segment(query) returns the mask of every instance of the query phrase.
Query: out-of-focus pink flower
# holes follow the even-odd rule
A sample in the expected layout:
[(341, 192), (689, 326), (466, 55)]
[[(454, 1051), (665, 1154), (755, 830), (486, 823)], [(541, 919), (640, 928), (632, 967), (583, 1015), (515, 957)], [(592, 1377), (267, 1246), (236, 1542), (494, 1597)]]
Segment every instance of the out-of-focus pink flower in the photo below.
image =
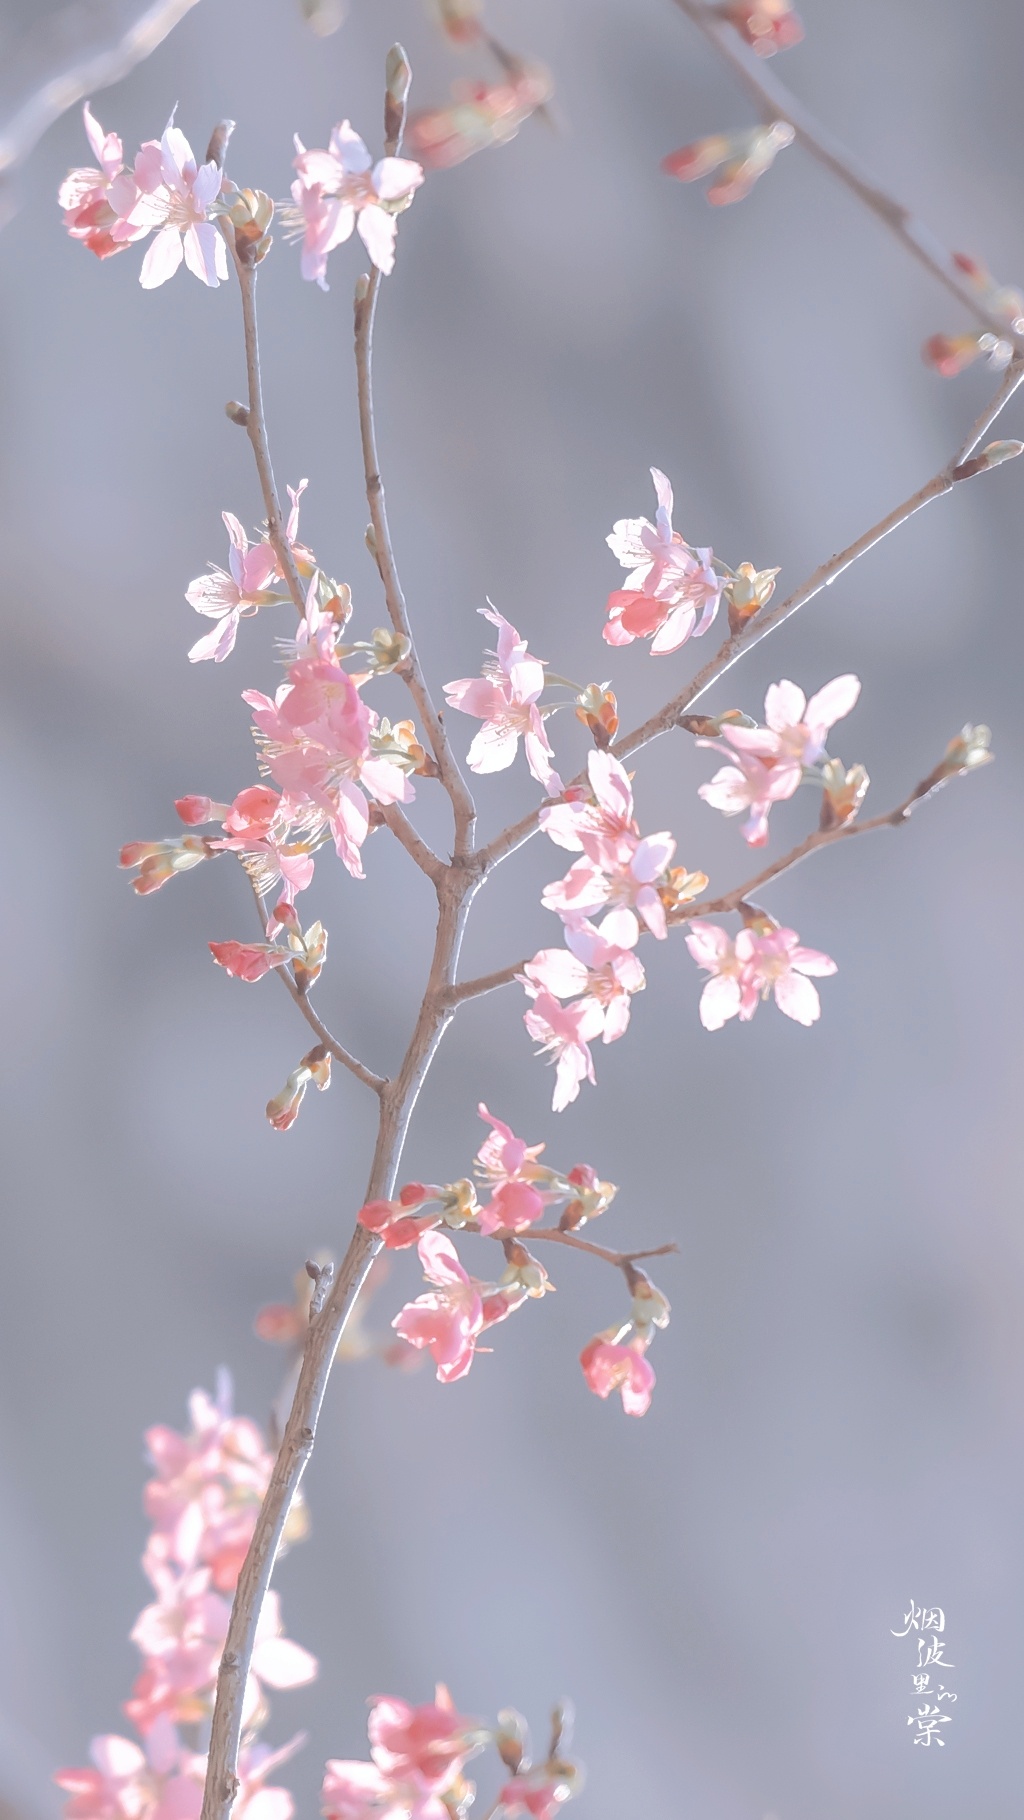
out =
[(642, 1416), (649, 1408), (656, 1379), (653, 1369), (645, 1357), (645, 1342), (639, 1334), (627, 1343), (620, 1343), (609, 1337), (618, 1331), (613, 1329), (590, 1340), (580, 1353), (580, 1363), (589, 1388), (605, 1400), (614, 1390), (620, 1392), (625, 1414)]
[(527, 654), (527, 644), (512, 625), (490, 606), (479, 611), (499, 629), (495, 660), (484, 665), (483, 677), (456, 680), (445, 685), (447, 704), (485, 722), (469, 748), (467, 763), (476, 773), (490, 773), (508, 768), (515, 758), (521, 736), (529, 769), (549, 794), (561, 793), (562, 782), (551, 766), (552, 749), (546, 735), (542, 713), (537, 704), (545, 684), (543, 663)]
[(264, 757), (268, 769), (293, 806), (305, 803), (318, 810), (330, 828), (340, 858), (354, 877), (364, 877), (360, 850), (369, 828), (369, 810), (360, 784), (380, 803), (413, 800), (413, 787), (400, 767), (383, 757), (374, 757), (371, 748), (372, 715), (361, 699), (355, 679), (332, 657), (312, 646), (288, 666), (288, 681), (279, 688), (273, 701), (257, 691), (244, 691), (243, 698), (254, 710), (253, 720), (264, 737)]
[(792, 143), (796, 134), (787, 121), (777, 121), (772, 124), (726, 135), (712, 135), (688, 145), (662, 159), (662, 168), (665, 173), (686, 182), (697, 180), (721, 166), (721, 174), (707, 192), (707, 200), (716, 206), (741, 200), (747, 196), (756, 182), (771, 166), (779, 151)]
[(428, 1292), (404, 1307), (392, 1322), (393, 1328), (412, 1346), (429, 1349), (435, 1361), (439, 1382), (450, 1383), (466, 1375), (472, 1363), (476, 1339), (484, 1326), (484, 1312), (478, 1288), (463, 1268), (451, 1241), (439, 1232), (430, 1230), (419, 1239), (418, 1250), (427, 1280), (436, 1285), (436, 1292)]
[[(186, 1435), (163, 1425), (148, 1429), (144, 1440), (156, 1475), (145, 1485), (144, 1508), (155, 1532), (150, 1544), (161, 1558), (183, 1569), (209, 1566), (216, 1589), (228, 1593), (234, 1588), (272, 1472), (274, 1458), (255, 1423), (232, 1413), (229, 1381), (224, 1378), (215, 1401), (203, 1390), (195, 1390), (189, 1400), (190, 1430)], [(303, 1532), (304, 1519), (301, 1504), (290, 1532), (293, 1538)]]
[(119, 224), (112, 231), (116, 240), (129, 228), (133, 239), (138, 231), (158, 230), (143, 260), (139, 278), (143, 288), (156, 288), (174, 275), (183, 260), (190, 271), (208, 286), (215, 287), (229, 276), (225, 243), (211, 216), (221, 186), (222, 172), (213, 159), (199, 166), (186, 137), (173, 123), (173, 114), (161, 140), (144, 143), (137, 156), (133, 173), (139, 196), (127, 217), (124, 231)]
[(379, 1768), (392, 1777), (418, 1782), (423, 1789), (436, 1792), (445, 1788), (483, 1741), (480, 1726), (456, 1711), (447, 1687), (439, 1683), (434, 1702), (414, 1707), (396, 1697), (374, 1696), (368, 1727), (372, 1758)]
[(768, 839), (768, 818), (772, 803), (791, 797), (799, 787), (805, 768), (816, 765), (823, 758), (829, 732), (836, 721), (850, 712), (860, 694), (860, 679), (850, 674), (836, 678), (807, 701), (802, 691), (789, 680), (769, 686), (765, 700), (766, 729), (722, 724), (720, 741), (698, 740), (733, 760), (697, 791), (701, 798), (727, 816), (749, 811), (742, 833), (748, 845), (763, 846)]
[(712, 550), (692, 548), (672, 527), (673, 491), (661, 470), (651, 469), (658, 501), (655, 523), (644, 519), (618, 520), (606, 540), (620, 564), (629, 571), (624, 587), (608, 596), (608, 620), (602, 632), (607, 643), (626, 645), (638, 638), (651, 637), (651, 654), (667, 654), (679, 648), (691, 636), (702, 636), (716, 617), (724, 581), (712, 568)]
[(696, 920), (689, 925), (686, 944), (698, 965), (712, 975), (703, 989), (700, 1005), (701, 1023), (709, 1030), (719, 1029), (734, 1016), (749, 1022), (761, 1000), (773, 994), (780, 1011), (807, 1027), (820, 1017), (820, 1000), (809, 976), (827, 976), (837, 972), (836, 963), (822, 952), (802, 947), (795, 931), (785, 928), (743, 928), (733, 941), (718, 925)]
[(769, 57), (802, 41), (804, 34), (803, 25), (790, 0), (730, 0), (720, 10), (761, 57)]
[(478, 151), (509, 142), (526, 119), (549, 100), (554, 89), (550, 72), (540, 63), (519, 62), (508, 80), (495, 84), (461, 81), (452, 86), (453, 101), (448, 107), (412, 112), (407, 126), (406, 141), (424, 166), (430, 169), (451, 168)]
[(190, 663), (205, 660), (223, 661), (233, 650), (241, 617), (251, 615), (276, 596), (268, 590), (268, 584), (278, 573), (277, 557), (270, 543), (265, 540), (251, 547), (241, 524), (233, 514), (224, 511), (222, 515), (230, 541), (229, 572), (211, 564), (210, 574), (193, 579), (186, 591), (186, 598), (196, 611), (218, 622), (213, 629), (194, 644), (188, 654)]
[[(206, 1770), (207, 1756), (184, 1747), (173, 1724), (161, 1717), (145, 1736), (145, 1751), (130, 1740), (110, 1735), (94, 1738), (90, 1750), (95, 1768), (59, 1770), (53, 1779), (72, 1796), (65, 1806), (65, 1820), (199, 1820)], [(244, 1745), (239, 1753), (238, 1772), (240, 1785), (233, 1812), (250, 1820), (290, 1820), (295, 1805), (287, 1789), (267, 1786), (267, 1778), (305, 1742), (301, 1734), (274, 1752), (263, 1745)]]
[(503, 1820), (513, 1820), (516, 1815), (527, 1815), (532, 1820), (554, 1820), (563, 1804), (573, 1797), (578, 1774), (573, 1765), (561, 1766), (561, 1770), (550, 1765), (542, 1765), (517, 1776), (503, 1787), (500, 1797), (499, 1813)]
[(603, 1033), (604, 1010), (595, 1000), (587, 998), (563, 1005), (547, 991), (539, 991), (531, 1007), (524, 1015), (524, 1022), (530, 1035), (556, 1063), (555, 1085), (552, 1102), (553, 1109), (559, 1111), (577, 1098), (583, 1078), (594, 1084), (595, 1076), (589, 1044)]
[[(124, 170), (122, 141), (115, 133), (105, 133), (86, 102), (83, 108), (85, 130), (99, 168), (78, 168), (69, 172), (58, 192), (58, 204), (64, 211), (65, 225), (71, 237), (79, 240), (102, 259), (115, 254), (149, 231), (143, 225), (128, 230), (125, 218), (137, 200), (138, 192), (133, 177)], [(116, 225), (121, 229), (116, 239), (111, 231)]]
[(922, 346), (922, 359), (943, 377), (955, 377), (982, 358), (993, 370), (1001, 371), (1008, 365), (1013, 353), (1013, 343), (986, 330), (982, 333), (969, 333), (952, 336), (939, 333), (928, 338)]
[(461, 47), (479, 44), (483, 37), (483, 0), (435, 0), (434, 11), (441, 29), (448, 40)]
[(389, 1777), (373, 1763), (353, 1761), (328, 1760), (321, 1796), (321, 1812), (329, 1820), (450, 1820), (450, 1811), (439, 1797), (412, 1784)]
[(541, 826), (557, 844), (584, 854), (561, 880), (555, 881), (544, 890), (542, 901), (570, 926), (577, 926), (600, 910), (607, 911), (600, 929), (605, 940), (621, 949), (635, 946), (641, 921), (660, 940), (667, 934), (665, 910), (658, 889), (675, 850), (675, 840), (667, 831), (641, 839), (633, 819), (633, 800), (629, 779), (621, 763), (608, 752), (594, 751), (588, 757), (588, 772), (595, 802), (565, 801), (541, 811)]
[(412, 160), (387, 156), (374, 165), (365, 144), (346, 119), (332, 130), (328, 151), (308, 150), (295, 136), (297, 181), (291, 186), (297, 221), (304, 235), (301, 262), (302, 276), (327, 289), (326, 266), (328, 253), (349, 238), (355, 226), (375, 266), (385, 275), (393, 271), (398, 213), (407, 206), (424, 178), (421, 165)]

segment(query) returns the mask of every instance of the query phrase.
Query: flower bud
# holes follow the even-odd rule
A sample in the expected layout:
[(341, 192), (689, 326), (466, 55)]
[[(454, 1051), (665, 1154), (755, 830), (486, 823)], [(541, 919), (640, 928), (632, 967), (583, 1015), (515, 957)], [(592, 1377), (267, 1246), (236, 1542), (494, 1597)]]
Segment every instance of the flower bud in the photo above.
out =
[(618, 1190), (615, 1184), (600, 1179), (590, 1165), (578, 1165), (571, 1170), (565, 1179), (566, 1186), (573, 1191), (573, 1196), (564, 1209), (559, 1220), (559, 1229), (565, 1231), (576, 1231), (583, 1227), (589, 1220), (600, 1216), (610, 1205)]
[(658, 1290), (644, 1271), (634, 1266), (628, 1266), (628, 1276), (632, 1297), (631, 1318), (637, 1331), (641, 1333), (653, 1326), (663, 1330), (670, 1323), (670, 1304), (662, 1292)]
[(692, 143), (663, 159), (661, 168), (669, 175), (688, 182), (707, 175), (721, 166), (721, 175), (706, 193), (708, 201), (717, 205), (738, 201), (747, 195), (759, 177), (770, 167), (779, 151), (792, 143), (795, 136), (792, 126), (786, 121), (776, 121), (769, 125), (727, 135), (712, 135)]
[(177, 839), (158, 842), (133, 842), (121, 847), (118, 864), (124, 869), (139, 868), (139, 875), (132, 883), (137, 895), (147, 895), (158, 889), (176, 873), (190, 869), (210, 856), (207, 842), (203, 837), (185, 836)]
[(734, 577), (725, 584), (723, 594), (727, 602), (730, 631), (735, 633), (765, 605), (774, 591), (776, 577), (779, 572), (778, 567), (758, 572), (748, 561), (740, 564)]
[(710, 716), (699, 714), (681, 716), (677, 724), (684, 730), (699, 738), (718, 738), (724, 726), (729, 725), (753, 730), (758, 723), (740, 710), (728, 710), (717, 716)]
[(519, 1240), (509, 1237), (502, 1242), (508, 1266), (501, 1279), (502, 1286), (514, 1285), (524, 1290), (529, 1297), (538, 1298), (554, 1288), (543, 1265), (535, 1258)]
[(608, 748), (614, 738), (619, 726), (616, 696), (607, 685), (589, 684), (576, 698), (576, 716), (591, 732), (596, 746), (603, 750)]
[(979, 359), (985, 358), (989, 366), (999, 372), (1008, 365), (1013, 353), (1012, 343), (989, 332), (979, 334), (965, 334), (952, 337), (940, 334), (930, 337), (922, 346), (922, 359), (943, 377), (955, 377)]
[(966, 773), (992, 761), (994, 754), (990, 751), (991, 734), (990, 729), (984, 725), (974, 726), (967, 724), (960, 734), (950, 741), (940, 767), (942, 776), (946, 778)]
[(249, 423), (249, 412), (247, 407), (239, 401), (229, 400), (224, 407), (226, 416), (234, 423), (240, 427), (247, 428)]
[(411, 83), (411, 71), (406, 54), (400, 44), (395, 44), (388, 52), (386, 62), (386, 86), (384, 110), (385, 138), (388, 150), (397, 148), (405, 128), (407, 100)]
[(736, 29), (747, 43), (762, 57), (767, 58), (802, 41), (804, 34), (802, 22), (789, 0), (730, 0), (717, 9)]
[(828, 830), (852, 821), (860, 809), (869, 786), (870, 779), (863, 765), (857, 763), (847, 771), (841, 760), (832, 757), (823, 764), (821, 774), (824, 787), (820, 820), (820, 830)]
[(295, 1121), (307, 1087), (311, 1082), (322, 1092), (330, 1083), (331, 1056), (323, 1045), (316, 1045), (289, 1075), (282, 1090), (267, 1103), (266, 1116), (275, 1130), (288, 1130)]
[(462, 1178), (437, 1190), (436, 1196), (441, 1206), (441, 1216), (447, 1226), (457, 1230), (477, 1219), (480, 1210), (474, 1185), (469, 1179)]
[(293, 966), (296, 983), (302, 991), (308, 990), (317, 980), (325, 963), (328, 937), (327, 932), (318, 920), (301, 937), (289, 930), (289, 940), (296, 949)]
[(664, 882), (658, 888), (658, 893), (666, 910), (671, 911), (701, 895), (708, 885), (709, 881), (708, 876), (700, 871), (688, 871), (684, 866), (669, 869)]
[(254, 266), (265, 257), (272, 243), (272, 237), (268, 231), (274, 215), (274, 203), (265, 192), (250, 189), (238, 190), (232, 185), (225, 185), (222, 218), (231, 224), (236, 255), (241, 263)]
[(498, 1728), (494, 1734), (494, 1744), (503, 1763), (515, 1776), (522, 1766), (528, 1768), (529, 1735), (526, 1720), (514, 1709), (503, 1709), (497, 1714)]

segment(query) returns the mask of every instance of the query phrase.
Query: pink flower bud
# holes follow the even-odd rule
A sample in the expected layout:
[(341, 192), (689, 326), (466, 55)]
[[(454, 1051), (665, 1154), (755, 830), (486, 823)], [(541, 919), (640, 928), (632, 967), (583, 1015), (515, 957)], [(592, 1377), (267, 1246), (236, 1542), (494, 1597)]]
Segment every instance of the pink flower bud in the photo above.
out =
[(215, 962), (226, 970), (231, 976), (251, 983), (257, 981), (274, 968), (287, 965), (291, 957), (287, 950), (281, 949), (270, 943), (243, 943), (236, 940), (222, 942), (212, 942), (208, 945)]
[(220, 815), (215, 814), (215, 806), (209, 797), (196, 795), (189, 795), (175, 801), (175, 808), (182, 822), (190, 826), (201, 825), (213, 819), (221, 819)]
[(788, 0), (734, 0), (721, 8), (722, 15), (730, 21), (748, 44), (761, 56), (766, 58), (802, 42), (804, 30), (801, 20)]

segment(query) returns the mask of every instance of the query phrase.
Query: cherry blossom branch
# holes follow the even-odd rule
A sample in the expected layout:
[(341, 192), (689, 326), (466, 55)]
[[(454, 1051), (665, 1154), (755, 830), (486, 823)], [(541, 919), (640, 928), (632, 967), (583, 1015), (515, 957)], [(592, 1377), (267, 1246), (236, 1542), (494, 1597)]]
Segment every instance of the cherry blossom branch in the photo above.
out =
[(255, 298), (256, 265), (239, 254), (229, 240), (239, 281), (242, 303), (248, 391), (248, 406), (244, 423), (254, 454), (267, 520), (269, 540), (276, 554), (281, 573), (301, 619), (305, 610), (305, 592), (286, 533), (269, 450), (263, 404)]
[[(679, 723), (680, 717), (745, 653), (837, 579), (852, 564), (934, 499), (944, 496), (958, 484), (1023, 451), (1024, 444), (1006, 444), (1004, 452), (991, 461), (976, 455), (962, 461), (959, 456), (852, 544), (820, 565), (801, 587), (771, 608), (761, 610), (730, 635), (685, 688), (634, 730), (621, 737), (609, 748), (621, 761)], [(541, 804), (497, 835), (479, 854), (488, 872), (538, 832)], [(981, 435), (991, 426), (1016, 387), (1008, 386), (1005, 379), (981, 423)], [(571, 787), (586, 784), (587, 774), (581, 771), (571, 782)]]
[[(147, 6), (127, 9), (136, 13), (133, 22), (115, 26), (110, 5), (68, 5), (36, 22), (29, 37), (9, 55), (8, 75), (21, 65), (26, 66), (25, 92), (0, 128), (0, 191), (15, 168), (27, 158), (48, 128), (77, 102), (123, 78), (161, 44), (198, 0), (154, 0)], [(0, 200), (0, 226), (12, 212), (9, 203)]]
[(529, 956), (520, 961), (491, 973), (464, 981), (453, 986), (448, 997), (448, 1002), (453, 1008), (474, 998), (484, 995), (514, 981), (528, 963)]
[(382, 819), (419, 867), (436, 887), (447, 868), (445, 864), (429, 845), (421, 838), (404, 812), (398, 804), (378, 805)]
[[(308, 1024), (331, 1055), (357, 1078), (379, 1095), (386, 1084), (385, 1078), (378, 1075), (355, 1057), (333, 1036), (313, 1008), (307, 993), (298, 986), (290, 968), (278, 967), (273, 969)], [(271, 934), (268, 916), (257, 888), (253, 885), (253, 893), (264, 935), (269, 941)]]
[[(237, 1769), (245, 1685), (258, 1622), (289, 1511), (314, 1445), (316, 1427), (339, 1341), (370, 1266), (383, 1242), (357, 1224), (323, 1307), (310, 1320), (297, 1384), (271, 1481), (263, 1501), (235, 1594), (218, 1675), (201, 1820), (226, 1820), (239, 1787)], [(454, 1012), (448, 1001), (469, 908), (484, 873), (475, 856), (463, 866), (444, 867), (437, 888), (439, 910), (432, 961), (426, 988), (402, 1064), (394, 1079), (382, 1081), (379, 1091), (380, 1111), (375, 1152), (364, 1200), (389, 1197), (393, 1192), (408, 1126), (423, 1080)]]
[[(476, 812), (474, 800), (452, 751), (442, 721), (434, 705), (417, 654), (390, 536), (376, 437), (372, 374), (373, 332), (381, 274), (375, 267), (371, 276), (363, 275), (357, 282), (354, 305), (355, 353), (359, 420), (366, 493), (373, 535), (373, 552), (382, 581), (388, 613), (395, 631), (410, 643), (409, 657), (397, 670), (410, 691), (440, 773), (441, 782), (452, 803), (455, 825), (455, 857), (461, 860), (472, 851)], [(395, 156), (400, 150), (404, 131), (408, 85), (408, 63), (397, 45), (389, 56), (388, 85), (385, 109), (386, 155)]]
[(830, 845), (885, 828), (896, 828), (905, 824), (916, 804), (932, 794), (954, 774), (940, 764), (910, 792), (908, 796), (892, 810), (861, 821), (853, 821), (829, 828), (815, 830), (796, 846), (743, 884), (715, 899), (706, 898), (678, 906), (668, 914), (668, 923), (676, 925), (701, 916), (737, 911), (754, 892), (796, 866), (812, 853)]
[(1024, 337), (986, 307), (978, 293), (967, 282), (949, 250), (928, 227), (878, 185), (846, 148), (829, 134), (753, 51), (746, 47), (732, 26), (701, 0), (673, 0), (677, 7), (686, 15), (730, 67), (761, 108), (766, 120), (787, 122), (807, 151), (886, 224), (902, 245), (954, 295), (968, 311), (1002, 340), (1011, 342), (1019, 354), (1024, 352)]

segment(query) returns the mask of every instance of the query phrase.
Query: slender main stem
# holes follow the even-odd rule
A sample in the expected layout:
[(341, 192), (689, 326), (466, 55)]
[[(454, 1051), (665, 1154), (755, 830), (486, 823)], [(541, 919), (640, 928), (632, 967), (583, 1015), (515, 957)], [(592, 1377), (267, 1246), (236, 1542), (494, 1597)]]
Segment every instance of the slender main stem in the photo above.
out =
[(734, 27), (699, 0), (673, 0), (677, 7), (687, 16), (739, 78), (758, 105), (766, 121), (787, 121), (804, 148), (879, 218), (909, 252), (984, 326), (1024, 354), (1024, 337), (988, 308), (981, 294), (972, 287), (950, 251), (932, 231), (907, 208), (884, 190), (839, 141), (831, 135), (738, 35)]
[(249, 261), (234, 255), (242, 302), (248, 393), (246, 428), (253, 450), (267, 519), (269, 540), (276, 554), (280, 570), (300, 618), (305, 612), (305, 593), (287, 537), (269, 451), (262, 394), (255, 295), (257, 267)]

